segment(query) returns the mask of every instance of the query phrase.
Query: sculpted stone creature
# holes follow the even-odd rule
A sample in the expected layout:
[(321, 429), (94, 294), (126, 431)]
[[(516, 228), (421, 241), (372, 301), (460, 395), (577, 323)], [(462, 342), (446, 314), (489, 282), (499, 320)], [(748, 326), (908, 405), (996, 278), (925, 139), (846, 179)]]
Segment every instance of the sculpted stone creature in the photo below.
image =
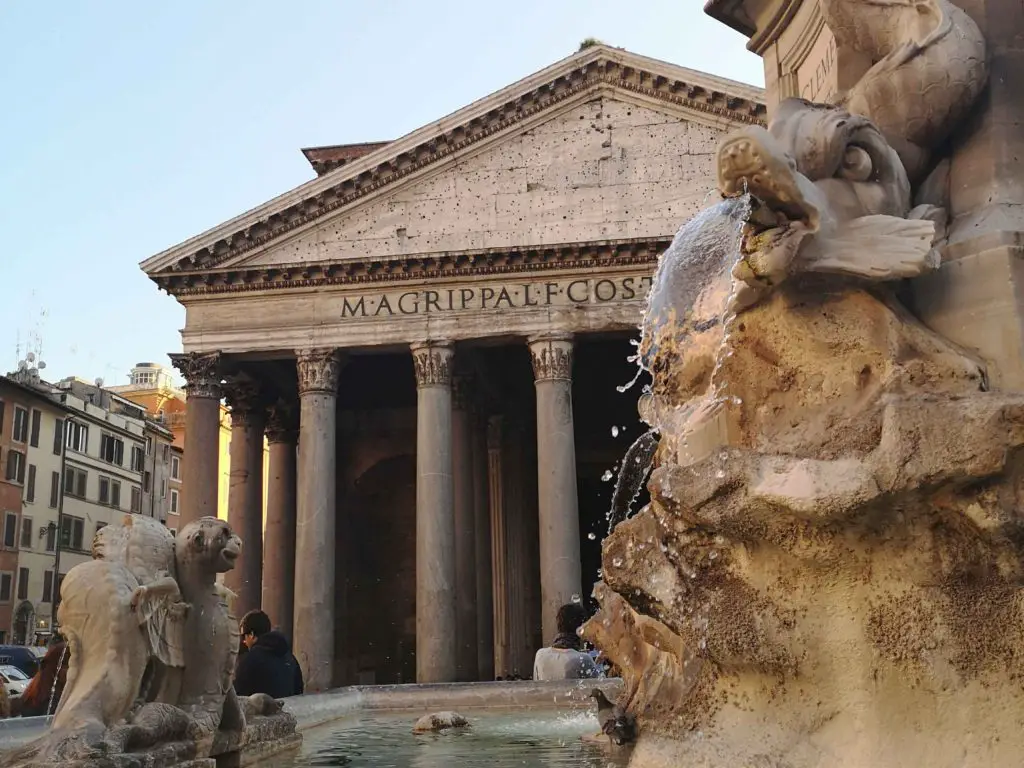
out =
[(233, 688), (232, 681), (239, 644), (238, 622), (231, 617), (229, 603), (233, 595), (217, 582), (217, 576), (234, 568), (241, 551), (242, 541), (223, 520), (212, 517), (205, 517), (181, 527), (177, 535), (175, 551), (177, 577), (183, 598), (191, 607), (185, 622), (183, 649), (185, 658), (190, 661), (184, 668), (176, 701), (196, 719), (202, 731), (212, 737), (217, 730), (242, 730), (245, 726), (245, 717)]
[(468, 720), (464, 716), (452, 711), (443, 711), (423, 716), (414, 724), (413, 733), (419, 734), (426, 733), (434, 733), (455, 728), (466, 728), (470, 725)]
[(912, 182), (919, 182), (928, 168), (933, 149), (941, 145), (970, 110), (987, 80), (986, 42), (979, 28), (965, 12), (948, 0), (820, 0), (821, 13), (841, 48), (866, 54), (874, 64), (845, 96), (843, 106), (852, 113), (869, 118), (899, 155)]
[(53, 723), (54, 732), (87, 730), (98, 738), (107, 728), (124, 719), (140, 696), (144, 674), (152, 659), (171, 667), (182, 667), (181, 640), (182, 618), (187, 610), (174, 579), (174, 541), (166, 527), (153, 519), (127, 514), (120, 525), (110, 525), (98, 531), (93, 543), (93, 560), (70, 569), (62, 584), (62, 601), (57, 615), (69, 646), (70, 661), (67, 681)]

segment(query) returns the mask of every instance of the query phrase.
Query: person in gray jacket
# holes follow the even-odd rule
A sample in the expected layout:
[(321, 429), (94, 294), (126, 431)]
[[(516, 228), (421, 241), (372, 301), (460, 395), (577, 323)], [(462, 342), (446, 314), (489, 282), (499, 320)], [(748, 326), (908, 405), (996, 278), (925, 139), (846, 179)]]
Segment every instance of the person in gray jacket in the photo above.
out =
[(550, 646), (538, 650), (535, 657), (533, 679), (538, 681), (598, 678), (603, 676), (600, 669), (592, 657), (584, 650), (578, 631), (586, 619), (586, 612), (580, 603), (569, 603), (561, 607), (557, 613), (556, 620), (558, 634)]

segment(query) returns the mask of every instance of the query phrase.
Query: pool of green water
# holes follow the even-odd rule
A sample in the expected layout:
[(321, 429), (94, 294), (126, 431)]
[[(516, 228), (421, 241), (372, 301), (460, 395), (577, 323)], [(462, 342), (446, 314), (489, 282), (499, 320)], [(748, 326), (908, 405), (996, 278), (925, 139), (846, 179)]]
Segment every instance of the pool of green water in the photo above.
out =
[(265, 768), (311, 768), (315, 766), (345, 766), (349, 768), (558, 768), (623, 768), (626, 764), (625, 756), (612, 754), (601, 745), (582, 742), (581, 737), (598, 733), (598, 723), (593, 713), (531, 710), (464, 712), (472, 725), (469, 729), (416, 736), (410, 731), (419, 714), (405, 713), (360, 712), (344, 719), (305, 732), (303, 747), (297, 755), (275, 760)]

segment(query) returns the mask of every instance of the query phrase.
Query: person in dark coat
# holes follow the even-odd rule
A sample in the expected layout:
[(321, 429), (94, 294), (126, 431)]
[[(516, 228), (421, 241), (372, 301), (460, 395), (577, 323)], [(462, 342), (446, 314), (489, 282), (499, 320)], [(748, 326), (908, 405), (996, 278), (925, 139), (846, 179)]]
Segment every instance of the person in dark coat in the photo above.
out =
[(240, 659), (237, 665), (234, 687), (237, 694), (243, 696), (264, 693), (278, 699), (303, 694), (304, 683), (300, 666), (292, 653), (287, 638), (279, 631), (273, 630), (270, 620), (266, 613), (256, 610), (248, 613), (242, 618), (240, 630), (243, 642), (248, 650)]

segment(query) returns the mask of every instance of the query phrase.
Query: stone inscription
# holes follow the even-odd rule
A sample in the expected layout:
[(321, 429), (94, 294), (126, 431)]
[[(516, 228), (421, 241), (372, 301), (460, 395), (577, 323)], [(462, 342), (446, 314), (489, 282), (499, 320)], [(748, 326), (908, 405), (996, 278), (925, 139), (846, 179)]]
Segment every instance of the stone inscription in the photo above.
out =
[(824, 27), (807, 57), (797, 70), (797, 80), (800, 91), (800, 97), (812, 102), (827, 103), (834, 101), (838, 91), (835, 65), (837, 56), (837, 47), (835, 38), (828, 27)]
[(526, 309), (533, 307), (569, 306), (588, 304), (601, 304), (644, 300), (651, 285), (652, 277), (648, 275), (632, 275), (567, 279), (545, 282), (511, 282), (496, 284), (480, 284), (364, 294), (339, 297), (340, 305), (338, 312), (343, 319), (439, 314), (468, 311), (488, 311)]

